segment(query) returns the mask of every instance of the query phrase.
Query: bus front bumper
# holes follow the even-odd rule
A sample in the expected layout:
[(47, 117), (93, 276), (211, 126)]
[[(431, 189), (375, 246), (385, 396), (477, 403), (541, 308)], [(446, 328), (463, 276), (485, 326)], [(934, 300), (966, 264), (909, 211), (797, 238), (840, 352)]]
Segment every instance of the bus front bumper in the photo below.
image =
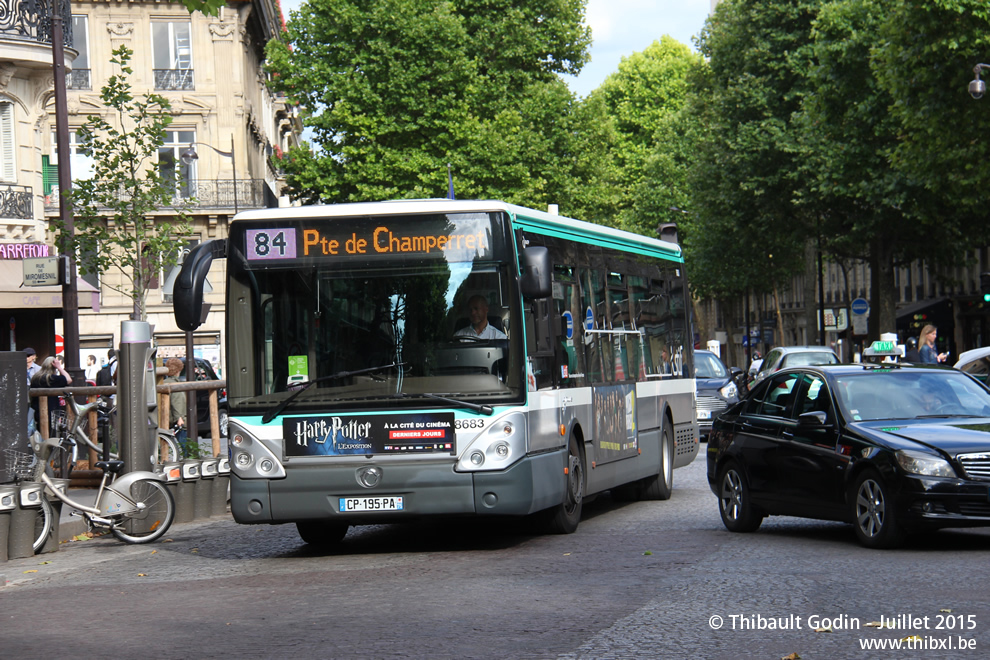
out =
[[(397, 522), (428, 516), (489, 515), (521, 516), (553, 506), (562, 502), (565, 485), (566, 450), (526, 457), (504, 471), (467, 473), (455, 472), (451, 464), (376, 464), (382, 471), (381, 481), (374, 489), (361, 487), (355, 472), (366, 464), (295, 466), (287, 469), (285, 479), (243, 479), (231, 473), (231, 512), (237, 522), (245, 524), (276, 524), (308, 520), (331, 520), (357, 525)], [(366, 497), (402, 498), (401, 511), (341, 512), (341, 499)]]

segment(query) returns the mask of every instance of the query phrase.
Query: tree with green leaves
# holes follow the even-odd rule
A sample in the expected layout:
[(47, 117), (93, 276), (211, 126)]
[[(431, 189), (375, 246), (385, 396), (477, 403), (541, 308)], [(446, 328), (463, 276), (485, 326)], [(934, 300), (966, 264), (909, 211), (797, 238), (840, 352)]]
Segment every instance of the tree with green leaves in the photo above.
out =
[[(130, 66), (132, 51), (122, 45), (113, 51), (111, 62), (119, 67), (119, 73), (112, 75), (101, 90), (100, 97), (108, 110), (106, 114), (89, 115), (78, 133), (82, 151), (93, 159), (94, 169), (92, 178), (75, 181), (68, 194), (74, 217), (74, 234), (68, 237), (68, 247), (80, 255), (79, 266), (82, 274), (119, 272), (120, 280), (109, 278), (103, 284), (133, 299), (134, 308), (133, 319), (146, 319), (146, 299), (150, 282), (160, 268), (175, 265), (177, 259), (176, 242), (189, 235), (191, 230), (184, 208), (175, 208), (177, 182), (174, 170), (159, 169), (158, 156), (171, 120), (169, 101), (156, 93), (135, 97), (129, 79), (133, 72)], [(168, 207), (175, 212), (169, 220), (155, 222), (154, 215)], [(59, 233), (64, 229), (56, 223)]]
[[(958, 79), (965, 79), (965, 70), (949, 78), (958, 84), (955, 90), (941, 80), (930, 97), (940, 99), (942, 118), (923, 127), (904, 117), (933, 117), (931, 105), (916, 115), (912, 102), (901, 103), (891, 73), (916, 85), (919, 77), (935, 85), (926, 71), (940, 69), (951, 58), (944, 42), (927, 63), (922, 56), (939, 40), (925, 38), (925, 47), (919, 47), (916, 21), (936, 13), (931, 5), (917, 16), (919, 5), (888, 0), (836, 0), (823, 6), (814, 28), (816, 65), (808, 74), (816, 93), (805, 98), (803, 115), (805, 160), (802, 179), (806, 184), (805, 199), (820, 210), (825, 249), (837, 259), (863, 259), (870, 265), (871, 283), (870, 337), (896, 328), (896, 301), (895, 268), (922, 260), (932, 269), (959, 263), (970, 240), (984, 245), (989, 235), (983, 219), (964, 203), (965, 187), (955, 185), (975, 169), (969, 163), (945, 160), (946, 143), (933, 139), (938, 131), (969, 152), (971, 139), (958, 139), (958, 126), (947, 130), (946, 119), (962, 111), (969, 98)], [(940, 30), (945, 41), (967, 41), (954, 14), (943, 14), (940, 20), (930, 20), (925, 32)], [(907, 51), (892, 56), (891, 39), (909, 45)], [(908, 39), (898, 32), (909, 21), (915, 34)], [(889, 67), (897, 61), (896, 74)]]
[(289, 22), (286, 42), (270, 42), (266, 48), (274, 87), (308, 110), (303, 123), (312, 131), (314, 145), (292, 149), (281, 159), (291, 191), (302, 200), (332, 202), (446, 196), (448, 162), (454, 173), (456, 194), (461, 197), (495, 197), (531, 205), (543, 202), (570, 203), (575, 192), (571, 174), (582, 165), (576, 102), (557, 73), (577, 73), (587, 59), (588, 31), (582, 24), (585, 0), (309, 0)]
[(696, 68), (687, 111), (695, 117), (694, 159), (688, 175), (692, 201), (684, 223), (684, 247), (692, 265), (692, 286), (698, 295), (724, 300), (750, 293), (774, 293), (804, 269), (804, 244), (813, 234), (814, 218), (795, 204), (796, 172), (800, 169), (799, 131), (792, 121), (807, 90), (806, 74), (812, 62), (811, 26), (821, 3), (817, 0), (738, 0), (719, 4), (699, 37), (699, 48), (708, 65)]
[(609, 147), (613, 163), (611, 187), (614, 191), (613, 208), (604, 220), (609, 224), (654, 237), (659, 222), (681, 219), (671, 209), (685, 206), (687, 194), (685, 180), (689, 149), (682, 123), (686, 118), (680, 115), (688, 90), (688, 72), (701, 62), (701, 57), (669, 36), (665, 36), (642, 51), (622, 59), (618, 69), (590, 94), (587, 102), (602, 101), (615, 128), (615, 138)]
[[(958, 234), (968, 240), (978, 238), (972, 234), (974, 224), (985, 227), (986, 190), (990, 180), (990, 97), (974, 101), (967, 92), (968, 83), (974, 78), (973, 67), (979, 63), (990, 63), (990, 5), (984, 0), (931, 0), (922, 3), (906, 0), (886, 0), (881, 4), (887, 13), (875, 36), (878, 44), (871, 62), (876, 78), (889, 95), (891, 115), (900, 123), (900, 137), (890, 153), (895, 166), (929, 190), (942, 208), (953, 206), (952, 217), (965, 217), (968, 225)], [(926, 218), (924, 223), (936, 222), (935, 218)]]
[[(210, 16), (215, 16), (219, 13), (219, 9), (227, 5), (227, 0), (182, 0), (183, 5), (187, 8), (190, 13), (197, 11)], [(277, 7), (279, 1), (274, 0)]]

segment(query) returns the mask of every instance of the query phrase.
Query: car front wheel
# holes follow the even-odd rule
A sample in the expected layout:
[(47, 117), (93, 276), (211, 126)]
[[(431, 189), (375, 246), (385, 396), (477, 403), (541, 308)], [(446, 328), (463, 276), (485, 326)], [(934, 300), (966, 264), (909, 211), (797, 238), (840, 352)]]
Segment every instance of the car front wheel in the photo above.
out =
[(871, 548), (894, 548), (904, 540), (904, 534), (897, 523), (894, 503), (883, 479), (875, 470), (867, 470), (860, 474), (852, 489), (853, 524), (858, 540), (865, 546)]
[(719, 490), (719, 512), (724, 525), (727, 529), (733, 532), (746, 533), (756, 531), (761, 525), (764, 517), (762, 513), (753, 506), (747, 482), (740, 468), (734, 463), (730, 463), (723, 467), (718, 478)]

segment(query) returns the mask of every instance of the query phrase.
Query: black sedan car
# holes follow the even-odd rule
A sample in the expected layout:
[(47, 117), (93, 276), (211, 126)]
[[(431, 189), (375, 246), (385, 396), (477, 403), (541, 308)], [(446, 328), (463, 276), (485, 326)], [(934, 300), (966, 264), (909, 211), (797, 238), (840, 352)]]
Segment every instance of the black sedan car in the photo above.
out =
[(707, 462), (709, 484), (718, 499), (722, 522), (733, 532), (755, 532), (767, 515), (786, 515), (851, 522), (860, 543), (873, 548), (895, 547), (910, 532), (948, 527), (990, 526), (990, 389), (968, 375), (948, 368), (884, 364), (804, 366), (774, 373), (715, 421), (708, 445)]
[(696, 386), (696, 413), (700, 437), (704, 440), (711, 431), (713, 420), (731, 405), (740, 400), (736, 379), (742, 372), (737, 368), (729, 370), (715, 353), (705, 350), (694, 350), (694, 359)]

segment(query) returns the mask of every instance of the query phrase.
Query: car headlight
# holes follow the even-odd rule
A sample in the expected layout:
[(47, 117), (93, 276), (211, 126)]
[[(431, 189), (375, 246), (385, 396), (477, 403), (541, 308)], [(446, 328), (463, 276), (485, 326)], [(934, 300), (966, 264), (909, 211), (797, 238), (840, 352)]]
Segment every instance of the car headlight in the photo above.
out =
[(898, 464), (908, 473), (936, 477), (955, 477), (956, 475), (950, 463), (941, 458), (920, 452), (901, 450), (895, 453)]
[(731, 400), (737, 398), (738, 394), (738, 390), (735, 382), (730, 381), (729, 383), (722, 387), (719, 391), (723, 398)]

